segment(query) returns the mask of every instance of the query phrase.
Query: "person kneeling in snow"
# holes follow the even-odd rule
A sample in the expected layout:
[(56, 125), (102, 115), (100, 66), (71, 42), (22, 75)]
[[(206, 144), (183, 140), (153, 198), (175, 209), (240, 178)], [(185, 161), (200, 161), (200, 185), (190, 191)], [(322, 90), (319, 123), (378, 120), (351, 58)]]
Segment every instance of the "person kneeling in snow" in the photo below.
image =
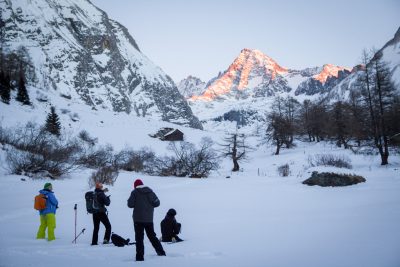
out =
[(161, 222), (161, 231), (162, 235), (161, 240), (163, 242), (179, 242), (183, 241), (182, 239), (177, 236), (180, 232), (181, 228), (181, 224), (176, 221), (175, 216), (177, 214), (175, 209), (169, 209), (165, 217)]
[(37, 234), (37, 239), (45, 239), (45, 232), (47, 227), (48, 237), (48, 241), (55, 240), (54, 230), (56, 227), (56, 219), (55, 214), (58, 207), (58, 201), (55, 196), (53, 192), (52, 183), (46, 183), (43, 190), (38, 191), (45, 196), (46, 200), (46, 208), (39, 211), (40, 213), (40, 225)]

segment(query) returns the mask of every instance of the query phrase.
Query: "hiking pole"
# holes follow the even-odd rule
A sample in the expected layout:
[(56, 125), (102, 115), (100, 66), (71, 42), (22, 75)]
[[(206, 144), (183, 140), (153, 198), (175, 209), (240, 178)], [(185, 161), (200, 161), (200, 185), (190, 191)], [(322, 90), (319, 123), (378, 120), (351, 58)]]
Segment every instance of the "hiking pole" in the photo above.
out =
[(77, 221), (77, 204), (74, 205), (75, 217), (75, 232), (74, 236), (75, 238), (74, 240), (76, 245), (77, 233), (76, 235)]
[(85, 229), (84, 227), (81, 231), (72, 242), (72, 243), (76, 243), (76, 241), (80, 235), (84, 233)]

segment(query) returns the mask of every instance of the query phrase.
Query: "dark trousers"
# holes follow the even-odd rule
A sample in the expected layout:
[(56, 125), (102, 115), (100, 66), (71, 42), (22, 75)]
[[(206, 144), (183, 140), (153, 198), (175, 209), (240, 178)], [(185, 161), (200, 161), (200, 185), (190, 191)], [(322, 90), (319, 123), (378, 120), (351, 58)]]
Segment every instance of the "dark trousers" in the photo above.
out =
[(146, 231), (146, 234), (152, 245), (156, 251), (158, 255), (163, 254), (165, 254), (164, 250), (154, 231), (154, 227), (153, 223), (134, 222), (135, 235), (136, 247), (136, 259), (139, 260), (143, 260), (144, 254), (144, 231)]
[(96, 245), (98, 242), (98, 234), (100, 226), (100, 222), (104, 225), (106, 229), (104, 237), (104, 240), (108, 241), (110, 240), (111, 232), (111, 225), (108, 218), (107, 214), (103, 212), (99, 212), (97, 213), (93, 213), (93, 222), (94, 226), (92, 240), (92, 245)]

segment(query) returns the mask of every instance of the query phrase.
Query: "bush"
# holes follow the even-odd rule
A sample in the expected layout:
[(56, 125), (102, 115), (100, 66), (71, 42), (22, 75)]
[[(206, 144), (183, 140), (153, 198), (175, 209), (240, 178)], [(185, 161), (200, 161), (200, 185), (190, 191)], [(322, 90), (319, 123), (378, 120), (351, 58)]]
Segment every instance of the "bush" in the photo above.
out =
[(83, 166), (89, 168), (98, 168), (109, 165), (113, 165), (114, 164), (114, 160), (113, 147), (110, 145), (105, 145), (107, 146), (102, 146), (98, 148), (96, 148), (90, 147), (83, 152), (82, 153), (78, 159), (78, 163)]
[(119, 174), (118, 169), (113, 166), (104, 166), (97, 170), (98, 171), (93, 172), (89, 180), (89, 185), (90, 187), (94, 187), (97, 182), (104, 184), (110, 185), (114, 184)]
[(171, 142), (168, 148), (175, 153), (175, 157), (165, 157), (156, 161), (156, 167), (159, 171), (158, 175), (168, 176), (171, 175), (181, 177), (188, 176), (192, 178), (196, 178), (207, 177), (212, 170), (216, 170), (219, 166), (217, 153), (212, 147), (214, 143), (210, 138), (203, 138), (200, 145), (200, 149), (197, 149), (193, 144), (186, 142)]
[(352, 167), (350, 158), (344, 155), (323, 154), (318, 154), (314, 156), (309, 156), (308, 160), (309, 164), (311, 167), (320, 166), (332, 166), (340, 168), (344, 168), (351, 169)]
[(66, 174), (77, 167), (75, 155), (80, 153), (80, 147), (76, 141), (65, 136), (58, 138), (48, 133), (35, 124), (29, 123), (24, 127), (13, 131), (12, 137), (9, 141), (10, 147), (7, 149), (6, 158), (11, 173), (18, 174), (22, 174), (34, 177), (41, 176), (47, 176), (54, 179)]
[(279, 165), (278, 169), (277, 169), (280, 176), (285, 177), (289, 176), (290, 172), (289, 164), (285, 164), (280, 166)]
[(146, 173), (150, 172), (154, 165), (156, 157), (154, 152), (148, 148), (142, 148), (141, 150), (137, 151), (130, 149), (125, 149), (120, 152), (115, 156), (114, 161), (115, 166), (121, 169), (128, 171), (134, 171), (138, 172), (142, 171)]

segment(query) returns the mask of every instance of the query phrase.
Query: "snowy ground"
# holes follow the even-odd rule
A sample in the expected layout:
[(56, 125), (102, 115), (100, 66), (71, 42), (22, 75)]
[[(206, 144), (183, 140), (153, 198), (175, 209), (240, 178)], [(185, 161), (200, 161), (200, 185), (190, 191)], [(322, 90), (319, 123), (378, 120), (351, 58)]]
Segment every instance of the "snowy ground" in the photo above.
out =
[[(229, 172), (230, 162), (224, 162), (220, 171), (205, 179), (150, 177), (135, 173), (121, 173), (115, 185), (109, 188), (112, 202), (108, 212), (114, 232), (124, 237), (134, 239), (133, 223), (131, 217), (132, 210), (125, 206), (135, 178), (140, 178), (156, 192), (161, 201), (161, 206), (155, 210), (155, 231), (160, 234), (159, 224), (169, 208), (175, 208), (178, 213), (177, 218), (183, 225), (181, 237), (187, 241), (181, 243), (163, 245), (168, 257), (158, 257), (149, 242), (145, 241), (145, 262), (135, 263), (135, 246), (119, 248), (109, 245), (90, 246), (93, 225), (90, 216), (85, 213), (84, 194), (88, 189), (89, 170), (75, 173), (65, 180), (52, 181), (55, 193), (60, 203), (57, 213), (56, 241), (35, 240), (39, 217), (33, 207), (33, 197), (47, 180), (34, 180), (20, 181), (21, 176), (6, 175), (6, 171), (0, 168), (0, 192), (2, 204), (0, 208), (0, 266), (97, 266), (163, 266), (202, 267), (206, 266), (295, 267), (400, 267), (400, 208), (400, 165), (399, 158), (391, 157), (391, 166), (379, 167), (379, 159), (374, 156), (356, 156), (328, 144), (314, 144), (298, 143), (297, 149), (283, 150), (280, 156), (272, 156), (273, 149), (261, 149), (251, 155), (251, 159), (242, 165), (244, 171), (233, 175)], [(333, 170), (362, 175), (367, 179), (366, 183), (343, 188), (308, 187), (300, 183), (314, 170)], [(307, 155), (315, 153), (336, 153), (350, 155), (354, 169), (350, 170), (333, 169), (324, 167), (307, 168)], [(74, 203), (78, 203), (78, 231), (84, 227), (88, 230), (79, 239), (77, 244), (71, 244), (74, 234)], [(283, 178), (277, 174), (276, 168), (285, 163), (290, 163), (291, 176)], [(0, 152), (0, 162), (4, 167), (4, 153)], [(104, 234), (105, 227), (101, 226), (99, 238)]]

